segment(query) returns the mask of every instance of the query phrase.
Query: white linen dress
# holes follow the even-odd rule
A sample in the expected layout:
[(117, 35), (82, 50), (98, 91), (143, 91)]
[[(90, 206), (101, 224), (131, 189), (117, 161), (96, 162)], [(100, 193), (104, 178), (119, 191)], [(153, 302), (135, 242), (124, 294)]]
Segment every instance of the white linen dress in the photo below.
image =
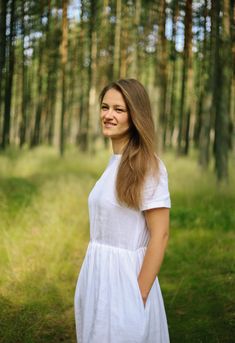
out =
[(160, 179), (156, 181), (153, 177), (149, 177), (145, 180), (142, 206), (138, 211), (119, 205), (116, 199), (115, 190), (115, 181), (119, 163), (121, 159), (121, 154), (113, 154), (110, 158), (107, 167), (91, 191), (88, 198), (88, 204), (90, 224), (90, 239), (78, 278), (75, 292), (74, 303), (77, 343), (169, 343), (169, 337), (167, 320), (161, 291), (157, 276), (152, 286), (145, 305), (142, 299), (137, 278), (141, 268), (149, 239), (149, 233), (144, 215), (142, 211), (146, 209), (161, 207), (171, 207), (170, 194), (169, 196), (167, 171), (163, 163), (159, 158), (160, 166)]

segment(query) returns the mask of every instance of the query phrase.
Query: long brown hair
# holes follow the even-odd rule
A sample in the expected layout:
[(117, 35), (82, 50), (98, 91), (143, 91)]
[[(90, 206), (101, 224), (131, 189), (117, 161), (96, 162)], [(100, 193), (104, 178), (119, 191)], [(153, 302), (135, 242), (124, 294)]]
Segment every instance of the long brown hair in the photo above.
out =
[(105, 86), (101, 92), (99, 99), (101, 105), (106, 92), (111, 89), (115, 89), (121, 93), (124, 99), (127, 108), (128, 114), (131, 124), (128, 133), (129, 138), (122, 154), (116, 180), (116, 192), (118, 200), (120, 203), (129, 207), (137, 210), (140, 208), (142, 200), (142, 191), (145, 179), (149, 172), (158, 175), (159, 167), (158, 159), (156, 157), (156, 139), (154, 123), (151, 108), (149, 97), (143, 85), (135, 79), (119, 79), (118, 81), (114, 81)]

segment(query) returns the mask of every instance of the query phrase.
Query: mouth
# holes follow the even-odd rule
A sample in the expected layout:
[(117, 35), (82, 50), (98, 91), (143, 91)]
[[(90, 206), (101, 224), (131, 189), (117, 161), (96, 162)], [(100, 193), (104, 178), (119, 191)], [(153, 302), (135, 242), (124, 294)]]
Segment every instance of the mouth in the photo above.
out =
[(103, 123), (105, 127), (110, 127), (118, 125), (117, 124), (109, 122), (103, 122)]

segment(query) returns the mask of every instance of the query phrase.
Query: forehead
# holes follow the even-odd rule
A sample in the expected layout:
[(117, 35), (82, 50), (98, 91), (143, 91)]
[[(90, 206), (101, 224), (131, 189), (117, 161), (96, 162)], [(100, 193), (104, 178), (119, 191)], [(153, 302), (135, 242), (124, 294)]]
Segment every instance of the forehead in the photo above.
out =
[(125, 106), (125, 102), (123, 97), (121, 93), (121, 92), (117, 91), (119, 90), (113, 89), (109, 89), (105, 94), (102, 102), (106, 103), (110, 105), (118, 105)]

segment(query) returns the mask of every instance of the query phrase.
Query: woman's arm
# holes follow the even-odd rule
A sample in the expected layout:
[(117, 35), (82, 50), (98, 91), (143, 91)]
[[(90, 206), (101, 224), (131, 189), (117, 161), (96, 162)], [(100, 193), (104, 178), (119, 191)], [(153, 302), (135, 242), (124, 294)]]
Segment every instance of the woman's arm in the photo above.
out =
[(170, 220), (169, 218), (170, 208), (155, 208), (144, 211), (147, 226), (150, 232), (150, 238), (146, 252), (140, 272), (138, 277), (138, 281), (140, 290), (143, 300), (144, 304), (145, 304), (149, 293), (153, 283), (160, 270), (161, 265), (163, 260), (169, 236), (169, 224)]

